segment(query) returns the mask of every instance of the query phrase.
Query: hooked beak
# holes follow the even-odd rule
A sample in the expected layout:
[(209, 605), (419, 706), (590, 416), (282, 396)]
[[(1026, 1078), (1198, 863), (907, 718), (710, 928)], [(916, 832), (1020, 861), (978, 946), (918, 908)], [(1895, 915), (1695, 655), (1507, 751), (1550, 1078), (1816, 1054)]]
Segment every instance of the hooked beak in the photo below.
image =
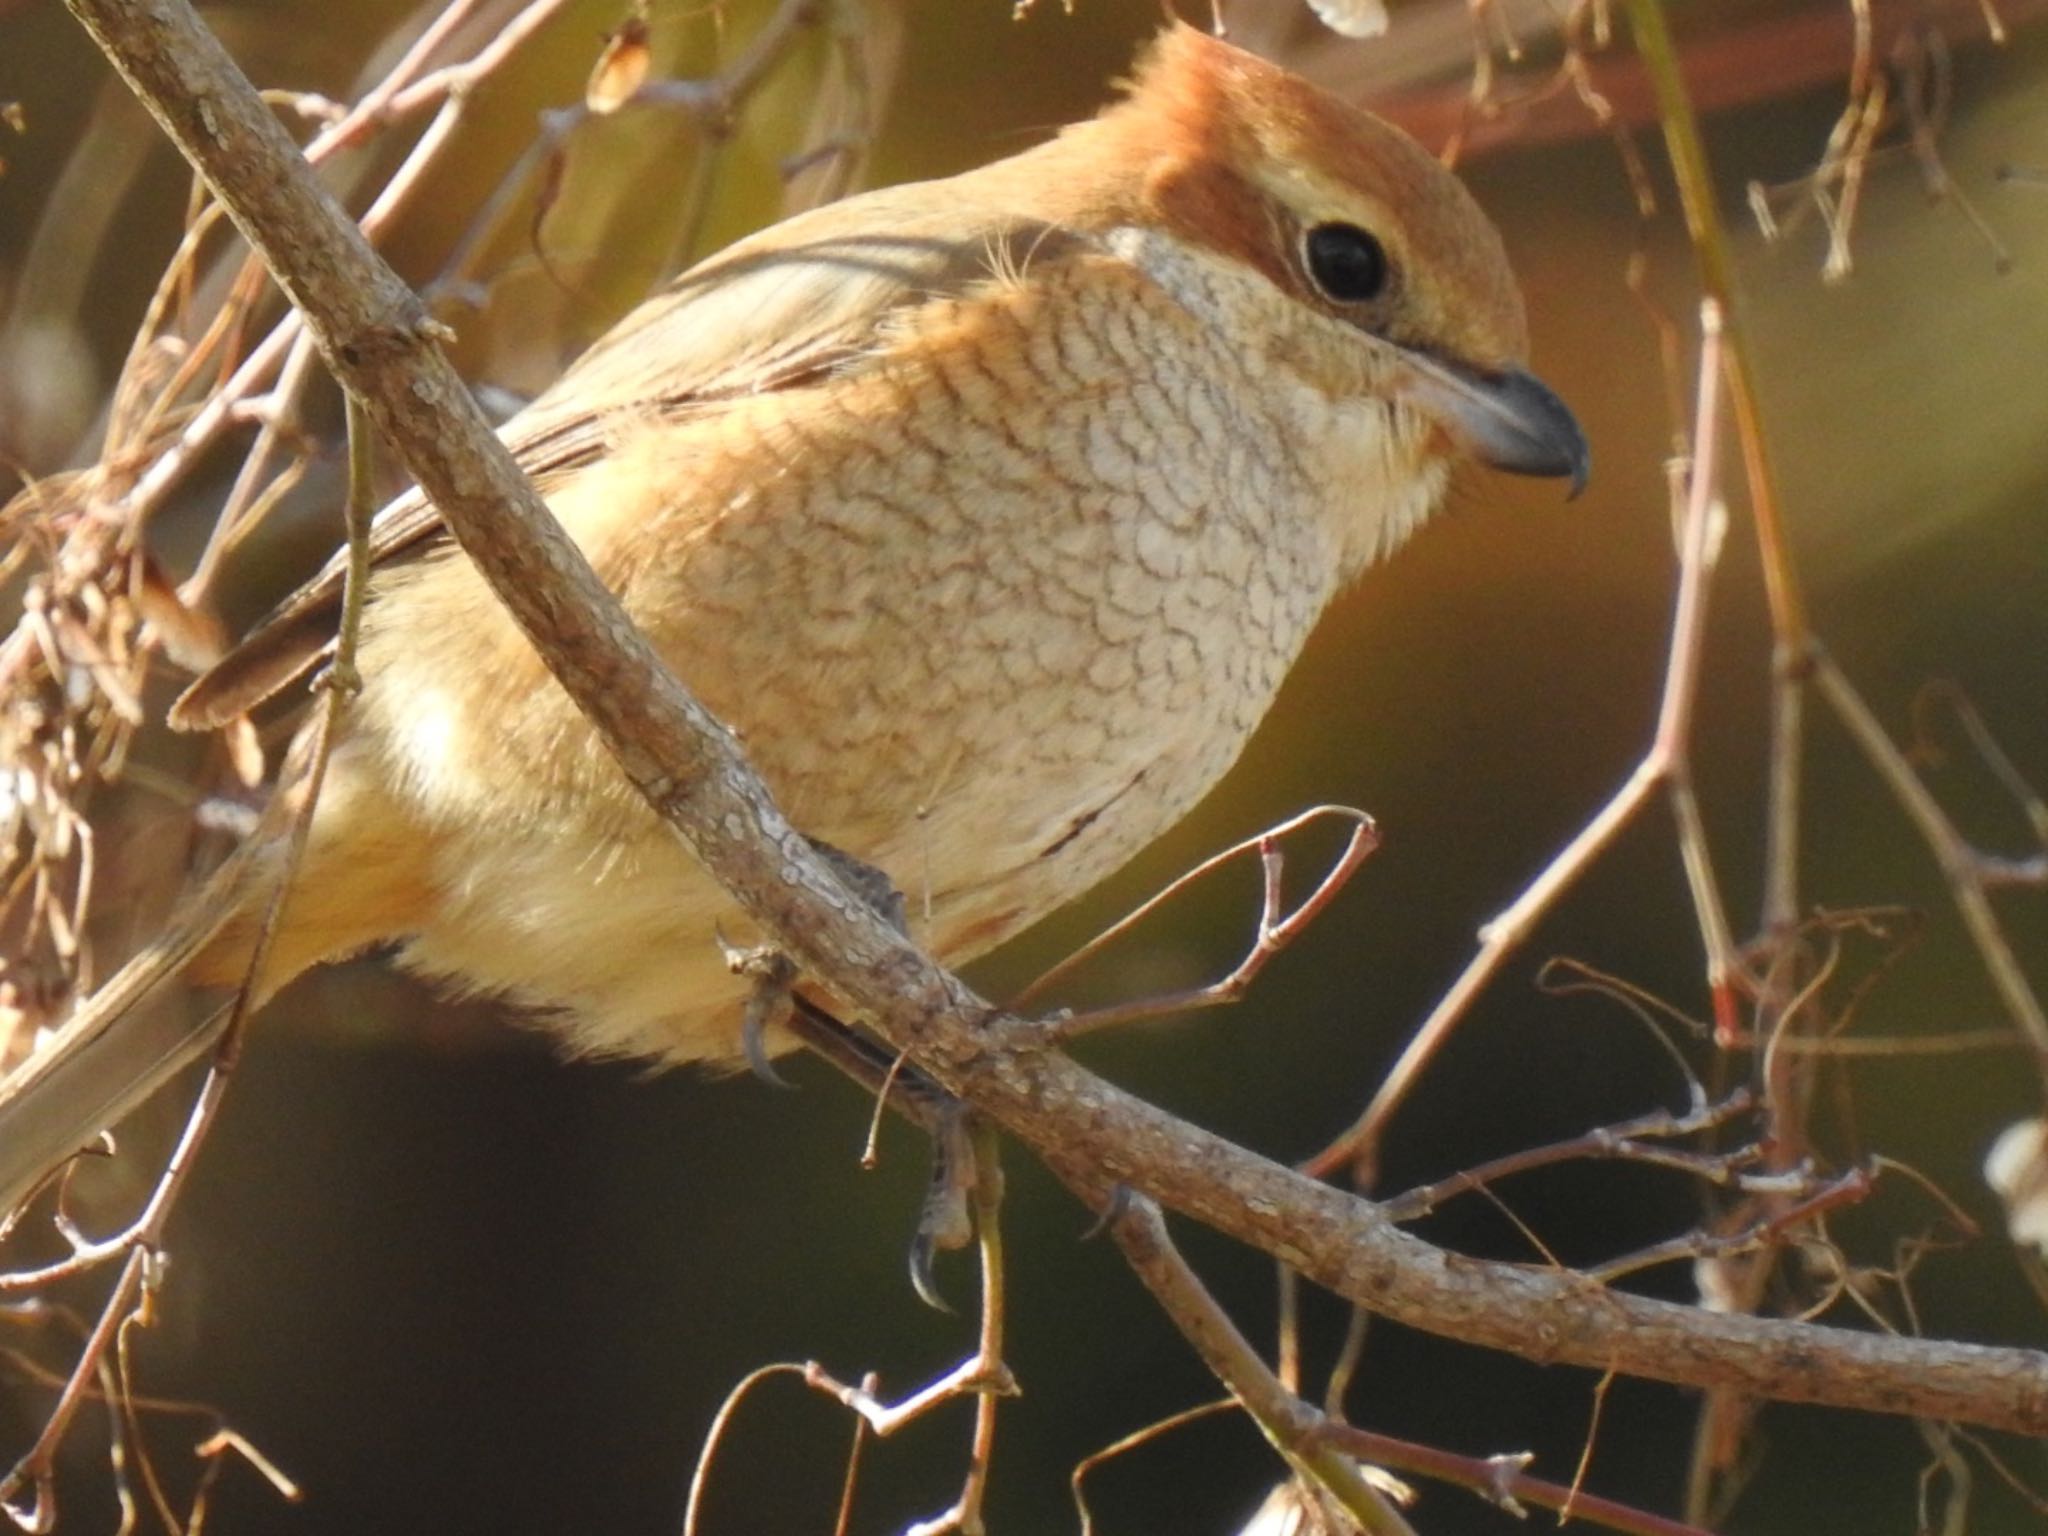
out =
[(1490, 374), (1415, 352), (1405, 352), (1412, 397), (1481, 462), (1513, 474), (1570, 478), (1569, 496), (1576, 497), (1583, 489), (1590, 473), (1590, 450), (1581, 428), (1566, 404), (1547, 386), (1528, 372), (1516, 368)]

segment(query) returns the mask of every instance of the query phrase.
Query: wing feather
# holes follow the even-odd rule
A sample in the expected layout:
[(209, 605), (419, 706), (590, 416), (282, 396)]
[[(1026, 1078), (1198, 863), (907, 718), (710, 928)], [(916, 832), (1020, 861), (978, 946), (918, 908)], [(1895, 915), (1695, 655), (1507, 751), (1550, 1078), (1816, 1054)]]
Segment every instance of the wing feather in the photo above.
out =
[[(499, 434), (542, 494), (607, 453), (612, 430), (622, 416), (714, 410), (723, 401), (811, 384), (862, 365), (889, 315), (964, 290), (1086, 242), (1073, 232), (994, 206), (979, 206), (965, 187), (959, 199), (933, 199), (928, 188), (898, 186), (811, 211), (738, 244), (679, 277), (640, 305), (588, 350), (557, 383), (502, 427)], [(196, 730), (220, 727), (272, 697), (329, 655), (340, 603), (346, 553), (338, 553), (180, 696), (169, 715), (175, 729)], [(385, 567), (426, 554), (447, 537), (438, 511), (415, 489), (381, 510), (372, 527), (372, 565)]]

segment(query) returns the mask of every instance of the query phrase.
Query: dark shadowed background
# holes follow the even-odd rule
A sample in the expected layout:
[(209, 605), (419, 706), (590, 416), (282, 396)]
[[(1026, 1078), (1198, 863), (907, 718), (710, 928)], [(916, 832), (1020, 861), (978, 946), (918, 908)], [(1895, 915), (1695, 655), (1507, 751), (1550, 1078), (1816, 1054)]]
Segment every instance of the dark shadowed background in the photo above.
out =
[[(826, 1071), (798, 1063), (799, 1091), (556, 1060), (543, 1040), (479, 1004), (451, 1009), (368, 962), (305, 983), (264, 1022), (178, 1224), (162, 1318), (133, 1344), (142, 1389), (216, 1404), (306, 1488), (297, 1508), (230, 1471), (212, 1529), (232, 1533), (672, 1532), (706, 1423), (727, 1387), (758, 1363), (810, 1359), (907, 1389), (970, 1348), (970, 1324), (920, 1307), (903, 1274), (927, 1163), (913, 1136), (891, 1127), (878, 1172), (856, 1166), (869, 1105)], [(1283, 1160), (1306, 1155), (1345, 1124), (1496, 913), (1627, 773), (1650, 735), (1674, 579), (1662, 464), (1671, 437), (1653, 327), (1623, 279), (1630, 250), (1646, 252), (1650, 289), (1690, 331), (1691, 263), (1653, 131), (1638, 133), (1667, 206), (1642, 229), (1612, 144), (1593, 132), (1475, 155), (1465, 174), (1502, 226), (1531, 300), (1536, 368), (1578, 409), (1597, 455), (1593, 489), (1567, 507), (1550, 487), (1473, 474), (1442, 518), (1331, 615), (1240, 767), (1185, 825), (1112, 883), (973, 972), (998, 997), (1199, 856), (1312, 803), (1344, 800), (1378, 817), (1386, 846), (1240, 1008), (1087, 1042), (1084, 1059), (1123, 1084)], [(2013, 258), (2003, 274), (1973, 224), (1896, 156), (1872, 165), (1847, 283), (1823, 284), (1817, 226), (1767, 248), (1741, 209), (1746, 182), (1794, 179), (1817, 161), (1843, 98), (1831, 65), (1707, 119), (1760, 354), (1764, 404), (1820, 632), (1895, 732), (1930, 679), (1957, 681), (2037, 786), (2048, 778), (2048, 29), (2022, 26), (2002, 51), (1958, 28), (1945, 164)], [(0, 444), (38, 473), (69, 463), (175, 237), (189, 182), (144, 124), (103, 105), (107, 75), (59, 5), (0, 3), (0, 97), (24, 103), (27, 134), (0, 133)], [(1669, 1060), (1613, 1002), (1545, 997), (1531, 983), (1544, 957), (1575, 955), (1702, 1017), (1701, 959), (1667, 816), (1659, 806), (1600, 864), (1466, 1023), (1396, 1123), (1384, 1179), (1390, 1190), (1683, 1099)], [(1012, 1363), (1025, 1392), (1001, 1423), (991, 1525), (1011, 1535), (1073, 1528), (1066, 1476), (1078, 1457), (1215, 1389), (1067, 1196), (1011, 1156)], [(1013, 23), (1002, 0), (915, 0), (873, 180), (947, 174), (1010, 151), (1094, 107), (1159, 14), (1151, 0), (1083, 0)], [(1929, 1335), (2040, 1344), (2048, 1331), (1976, 1172), (1993, 1134), (2039, 1107), (2037, 1081), (2016, 1049), (1852, 1063), (1823, 1139), (1840, 1165), (1875, 1149), (1914, 1165), (1990, 1234), (1927, 1258), (1912, 1288)], [(526, 388), (654, 278), (695, 152), (672, 124), (611, 124), (576, 141), (544, 238), (574, 296), (509, 239), (491, 304), (459, 325), (464, 363), (495, 383)], [(1996, 1027), (2003, 1019), (1923, 847), (1845, 740), (1815, 709), (1806, 812), (1808, 904), (1920, 908), (1925, 933), (1870, 993), (1854, 1031), (1876, 1037)], [(1536, 1367), (1376, 1323), (1351, 1412), (1361, 1424), (1475, 1454), (1535, 1450), (1538, 1470), (1568, 1480), (1594, 1403), (1591, 1372)], [(1772, 1408), (1730, 1532), (1911, 1531), (1924, 1445), (1908, 1422)], [(1757, 918), (1768, 637), (1747, 523), (1738, 504), (1715, 604), (1696, 770), (1737, 928)], [(618, 4), (576, 5), (490, 89), (464, 142), (387, 247), (403, 271), (428, 272), (547, 105), (574, 100)], [(780, 1380), (749, 1404), (717, 1472), (707, 1531), (828, 1530), (849, 1430), (840, 1411)], [(1095, 1485), (1104, 1531), (1231, 1531), (1278, 1469), (1242, 1421), (1212, 1420), (1112, 1466)], [(1699, 1192), (1674, 1175), (1596, 1165), (1504, 1185), (1513, 1214), (1567, 1263), (1630, 1251), (1691, 1227)], [(394, 0), (265, 0), (208, 13), (261, 82), (341, 95), (406, 10)], [(1207, 885), (1089, 974), (1102, 997), (1181, 985), (1227, 968), (1247, 936), (1255, 887), (1244, 871)], [(1608, 1394), (1589, 1487), (1668, 1511), (1682, 1486), (1694, 1402), (1679, 1391), (1621, 1381)], [(968, 1429), (958, 1408), (870, 1454), (856, 1530), (888, 1530), (951, 1499)], [(800, 60), (760, 99), (719, 172), (714, 243), (773, 213), (775, 137), (803, 110), (815, 67)], [(238, 564), (223, 606), (247, 621), (334, 541), (332, 463)], [(1834, 1230), (1857, 1263), (1891, 1264), (1896, 1238), (1943, 1228), (1934, 1201), (1897, 1177)], [(2024, 850), (2024, 820), (1961, 752), (1931, 779), (1964, 828), (1994, 848)], [(1265, 1262), (1188, 1232), (1188, 1249), (1256, 1338), (1270, 1337), (1274, 1286)], [(1430, 1238), (1487, 1257), (1537, 1257), (1499, 1210), (1468, 1200), (1424, 1225)], [(101, 1449), (87, 1429), (64, 1475), (67, 1532), (110, 1527)], [(234, 468), (228, 457), (152, 530), (168, 561), (189, 559)], [(2007, 894), (1999, 909), (2036, 985), (2048, 984), (2048, 894)], [(1431, 1535), (1518, 1528), (1464, 1493), (1431, 1487), (1413, 1518)], [(1984, 1474), (1970, 1512), (1976, 1533), (2039, 1530), (2041, 1519)], [(711, 33), (696, 6), (654, 5), (655, 32), (702, 68)], [(65, 254), (37, 231), (57, 198), (111, 222)], [(1799, 6), (1675, 7), (1682, 39)], [(10, 1458), (46, 1403), (25, 1389), (0, 1408), (0, 1446)], [(1338, 1306), (1309, 1299), (1312, 1362), (1343, 1326)], [(600, 264), (574, 232), (579, 197), (610, 242)], [(189, 1476), (173, 1420), (154, 1439), (173, 1480)], [(146, 839), (168, 811), (128, 806), (119, 827)], [(196, 745), (150, 742), (151, 759), (188, 772)], [(1634, 1283), (1690, 1300), (1683, 1265)], [(956, 1259), (941, 1281), (965, 1311), (974, 1276)], [(2038, 1446), (2017, 1446), (2014, 1468), (2048, 1484)], [(764, 6), (731, 6), (736, 37)]]

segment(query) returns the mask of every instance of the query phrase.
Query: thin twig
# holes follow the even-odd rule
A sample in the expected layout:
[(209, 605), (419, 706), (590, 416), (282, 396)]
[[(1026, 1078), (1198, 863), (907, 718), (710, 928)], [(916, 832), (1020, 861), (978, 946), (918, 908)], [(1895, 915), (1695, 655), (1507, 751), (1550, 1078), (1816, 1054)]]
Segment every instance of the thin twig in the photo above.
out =
[(1525, 1453), (1476, 1458), (1346, 1425), (1330, 1423), (1320, 1431), (1326, 1439), (1362, 1460), (1467, 1488), (1489, 1502), (1511, 1510), (1520, 1503), (1555, 1510), (1566, 1516), (1635, 1536), (1714, 1536), (1706, 1528), (1666, 1517), (1530, 1475), (1525, 1469), (1533, 1458)]
[(1222, 1413), (1239, 1411), (1235, 1398), (1225, 1397), (1176, 1412), (1127, 1435), (1087, 1455), (1077, 1462), (1070, 1478), (1070, 1486), (1077, 1513), (1081, 1536), (1095, 1536), (1095, 1521), (1085, 1495), (1084, 1482), (1089, 1473), (1111, 1461), (1152, 1443), (1185, 1426)]
[(1816, 642), (1812, 657), (1813, 682), (1935, 856), (1952, 897), (1998, 995), (2035, 1054), (2044, 1085), (2048, 1087), (2048, 1016), (2018, 961), (1992, 907), (1982, 863), (1845, 674)]
[[(1710, 525), (1714, 512), (1714, 461), (1721, 369), (1719, 308), (1711, 301), (1702, 304), (1702, 350), (1689, 495), (1681, 526), (1679, 578), (1661, 701), (1651, 746), (1620, 788), (1508, 908), (1481, 929), (1479, 951), (1421, 1024), (1353, 1125), (1303, 1164), (1306, 1171), (1323, 1178), (1349, 1167), (1369, 1185), (1383, 1131), (1452, 1030), (1547, 913), (1662, 786), (1678, 786), (1689, 796), (1689, 755), (1693, 703), (1703, 662), (1707, 586), (1712, 574)], [(1687, 870), (1706, 953), (1708, 978), (1718, 1017), (1733, 1008), (1726, 1000), (1735, 961), (1703, 837), (1694, 834), (1680, 816)]]
[(1699, 271), (1702, 295), (1719, 307), (1725, 331), (1725, 371), (1734, 423), (1743, 454), (1774, 637), (1771, 763), (1763, 920), (1766, 933), (1792, 921), (1798, 909), (1798, 826), (1800, 775), (1803, 758), (1802, 680), (1810, 628), (1796, 565), (1784, 526), (1778, 485), (1764, 428), (1752, 355), (1736, 284), (1732, 258), (1697, 120), (1660, 0), (1625, 0), (1636, 47), (1650, 78)]
[(1365, 1476), (1357, 1460), (1339, 1451), (1321, 1435), (1323, 1416), (1284, 1387), (1173, 1246), (1158, 1206), (1144, 1196), (1124, 1193), (1117, 1199), (1108, 1220), (1109, 1231), (1129, 1263), (1182, 1334), (1292, 1469), (1328, 1493), (1363, 1530), (1375, 1536), (1414, 1536), (1413, 1526)]
[(1746, 1113), (1754, 1106), (1751, 1096), (1745, 1089), (1712, 1106), (1680, 1117), (1661, 1110), (1561, 1141), (1512, 1153), (1380, 1202), (1390, 1219), (1404, 1223), (1418, 1220), (1451, 1199), (1515, 1175), (1567, 1161), (1618, 1159), (1675, 1169), (1717, 1184), (1740, 1184), (1755, 1153), (1745, 1149), (1719, 1154), (1645, 1144), (1699, 1134)]
[[(249, 1013), (306, 845), (330, 757), (339, 715), (361, 684), (353, 669), (369, 563), (369, 530), (374, 494), (369, 427), (358, 401), (350, 397), (350, 485), (345, 514), (350, 555), (336, 657), (327, 677), (316, 721), (307, 741), (303, 772), (284, 849), (240, 987), (208, 1031), (214, 1035), (213, 1060), (178, 1141), (140, 1215), (120, 1236), (99, 1244), (81, 1244), (60, 1212), (60, 1225), (71, 1239), (73, 1252), (64, 1264), (0, 1278), (0, 1289), (48, 1284), (125, 1250), (128, 1259), (73, 1372), (73, 1386), (61, 1395), (35, 1444), (0, 1484), (0, 1501), (21, 1521), (11, 1501), (22, 1486), (36, 1488), (36, 1513), (44, 1507), (50, 1464), (76, 1409), (76, 1388), (101, 1369), (107, 1344), (124, 1337), (128, 1322), (153, 1294), (153, 1272), (162, 1259), (165, 1227), (220, 1109), (237, 1063)], [(154, 1477), (145, 1461), (145, 1476), (161, 1504)]]
[[(1048, 1037), (1060, 1040), (1135, 1021), (1239, 1002), (1268, 964), (1320, 916), (1380, 843), (1374, 822), (1366, 813), (1347, 807), (1325, 805), (1300, 813), (1195, 865), (1042, 974), (1006, 1005), (1016, 1012), (1089, 959), (1117, 941), (1175, 897), (1224, 866), (1256, 851), (1262, 872), (1261, 907), (1252, 944), (1238, 964), (1225, 976), (1202, 987), (1056, 1017), (1047, 1023)], [(1344, 849), (1305, 898), (1290, 912), (1285, 909), (1282, 881), (1284, 870), (1283, 839), (1325, 818), (1347, 822), (1352, 827)]]
[(787, 1374), (802, 1378), (805, 1366), (792, 1362), (780, 1362), (757, 1367), (746, 1374), (728, 1392), (715, 1414), (703, 1441), (693, 1470), (681, 1526), (682, 1536), (696, 1536), (703, 1504), (708, 1491), (710, 1473), (718, 1450), (741, 1404), (753, 1388), (774, 1375)]

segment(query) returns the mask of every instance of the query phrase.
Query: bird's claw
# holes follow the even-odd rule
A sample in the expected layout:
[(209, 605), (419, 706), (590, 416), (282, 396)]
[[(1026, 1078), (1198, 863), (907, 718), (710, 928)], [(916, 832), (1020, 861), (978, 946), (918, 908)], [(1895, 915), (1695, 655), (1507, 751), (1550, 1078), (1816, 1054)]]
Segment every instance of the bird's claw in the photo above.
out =
[(1128, 1184), (1118, 1181), (1112, 1188), (1102, 1210), (1083, 1233), (1080, 1240), (1084, 1242), (1092, 1241), (1114, 1226), (1129, 1210), (1132, 1198), (1132, 1190)]
[[(735, 944), (714, 928), (714, 935), (728, 970), (752, 982), (742, 1021), (740, 1041), (744, 1058), (753, 1076), (774, 1087), (786, 1089), (795, 1087), (774, 1068), (765, 1038), (770, 1027), (782, 1023), (793, 1009), (792, 990), (798, 971), (792, 960), (772, 944), (750, 946)], [(821, 840), (805, 839), (853, 893), (901, 934), (908, 938), (907, 905), (902, 894), (880, 869)], [(920, 1286), (920, 1294), (932, 1299)]]
[(742, 1020), (740, 1040), (743, 1054), (752, 1075), (773, 1087), (791, 1090), (794, 1086), (775, 1069), (765, 1041), (768, 1028), (782, 1021), (792, 1009), (791, 994), (797, 971), (793, 963), (774, 945), (741, 946), (729, 942), (721, 932), (713, 932), (729, 971), (752, 982)]
[(934, 1269), (937, 1254), (966, 1247), (974, 1235), (970, 1198), (980, 1176), (963, 1109), (955, 1103), (942, 1111), (933, 1132), (933, 1173), (909, 1252), (909, 1272), (914, 1291), (928, 1306), (951, 1315), (954, 1311), (936, 1287)]

